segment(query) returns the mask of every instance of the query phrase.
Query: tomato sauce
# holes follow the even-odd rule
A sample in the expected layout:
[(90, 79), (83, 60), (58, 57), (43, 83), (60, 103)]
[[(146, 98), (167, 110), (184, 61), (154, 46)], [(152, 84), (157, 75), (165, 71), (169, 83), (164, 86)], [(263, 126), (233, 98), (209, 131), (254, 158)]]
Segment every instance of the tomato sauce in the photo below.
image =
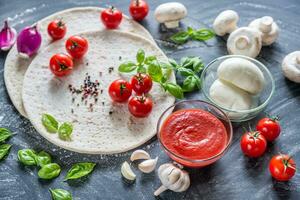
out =
[(189, 159), (207, 159), (216, 155), (220, 153), (225, 149), (228, 142), (228, 138), (226, 128), (220, 120), (210, 113), (206, 111), (198, 109), (186, 109), (184, 110), (180, 110), (173, 113), (165, 120), (161, 128), (160, 133), (161, 141), (168, 150), (177, 155)]

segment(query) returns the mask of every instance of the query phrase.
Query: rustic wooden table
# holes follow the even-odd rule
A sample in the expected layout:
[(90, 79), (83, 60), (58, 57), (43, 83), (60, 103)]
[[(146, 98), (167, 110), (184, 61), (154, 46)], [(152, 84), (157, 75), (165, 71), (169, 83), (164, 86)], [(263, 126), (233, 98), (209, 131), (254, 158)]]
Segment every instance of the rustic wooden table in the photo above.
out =
[[(189, 13), (187, 18), (183, 21), (182, 27), (187, 26), (198, 28), (205, 26), (211, 27), (213, 20), (220, 11), (227, 9), (235, 9), (240, 15), (240, 21), (239, 26), (245, 26), (255, 18), (267, 15), (273, 16), (281, 29), (279, 40), (273, 45), (269, 47), (264, 47), (258, 59), (270, 69), (276, 81), (276, 92), (267, 108), (266, 112), (281, 115), (282, 135), (276, 142), (270, 145), (267, 152), (263, 157), (254, 160), (246, 157), (242, 154), (239, 145), (239, 140), (243, 131), (242, 127), (249, 124), (235, 124), (233, 142), (229, 150), (223, 158), (213, 165), (200, 169), (189, 170), (192, 184), (189, 190), (183, 193), (165, 192), (159, 199), (207, 199), (300, 199), (300, 177), (299, 173), (290, 181), (285, 183), (275, 181), (269, 176), (268, 163), (273, 154), (280, 152), (292, 154), (300, 166), (300, 136), (299, 131), (300, 93), (299, 86), (285, 79), (282, 74), (280, 68), (283, 57), (290, 52), (300, 49), (300, 2), (296, 0), (263, 0), (245, 1), (233, 0), (229, 1), (213, 0), (208, 1), (200, 0), (178, 0), (186, 5)], [(120, 164), (129, 157), (130, 152), (118, 155), (104, 156), (81, 155), (58, 148), (45, 140), (33, 129), (28, 120), (20, 116), (13, 106), (7, 94), (3, 79), (3, 66), (7, 53), (0, 52), (0, 125), (11, 129), (17, 134), (8, 142), (14, 145), (9, 155), (5, 160), (0, 162), (0, 200), (17, 200), (50, 199), (49, 188), (63, 188), (71, 191), (75, 199), (155, 199), (153, 192), (160, 184), (156, 173), (139, 175), (136, 182), (130, 186), (123, 182), (120, 173)], [(104, 2), (95, 0), (51, 0), (0, 0), (0, 22), (9, 17), (11, 18), (11, 22), (18, 30), (50, 14), (70, 7), (87, 6), (99, 6), (103, 7), (109, 4), (113, 4), (128, 14), (128, 8), (129, 0)], [(151, 10), (149, 16), (142, 23), (151, 33), (158, 44), (169, 57), (176, 59), (189, 55), (200, 56), (206, 63), (219, 56), (226, 54), (225, 39), (217, 38), (204, 43), (198, 42), (191, 42), (182, 46), (170, 45), (166, 40), (170, 34), (162, 31), (152, 15), (156, 6), (166, 1), (161, 0), (149, 1)], [(51, 181), (38, 180), (36, 169), (24, 167), (17, 162), (17, 151), (24, 148), (44, 149), (53, 155), (55, 161), (59, 163), (63, 169), (61, 176)], [(98, 163), (95, 171), (88, 177), (80, 180), (66, 183), (62, 179), (71, 164), (80, 161), (92, 161)], [(153, 155), (159, 156), (159, 164), (170, 161), (158, 144), (157, 139), (153, 138), (150, 142), (142, 146)], [(201, 92), (186, 95), (186, 99), (202, 99)], [(259, 117), (249, 122), (253, 127)]]

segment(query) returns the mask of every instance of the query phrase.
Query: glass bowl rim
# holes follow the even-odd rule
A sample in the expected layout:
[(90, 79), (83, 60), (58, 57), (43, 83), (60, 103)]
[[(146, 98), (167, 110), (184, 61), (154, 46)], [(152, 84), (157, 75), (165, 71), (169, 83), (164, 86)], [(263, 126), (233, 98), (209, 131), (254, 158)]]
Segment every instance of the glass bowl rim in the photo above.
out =
[[(232, 142), (233, 136), (233, 131), (232, 124), (227, 114), (219, 108), (213, 104), (206, 101), (200, 100), (184, 100), (177, 102), (167, 108), (161, 115), (158, 120), (156, 129), (157, 133), (158, 140), (159, 142), (162, 146), (164, 150), (165, 150), (172, 155), (182, 160), (192, 163), (197, 164), (209, 161), (219, 157), (220, 156), (226, 152), (230, 146)], [(162, 118), (167, 112), (171, 110), (173, 114), (173, 109), (178, 105), (184, 103), (188, 103), (190, 102), (194, 102), (207, 104), (207, 105), (211, 106), (223, 114), (228, 122), (229, 126), (229, 134), (228, 132), (229, 137), (228, 142), (227, 140), (226, 146), (222, 151), (215, 155), (205, 159), (190, 159), (183, 156), (177, 154), (173, 152), (166, 147), (161, 140), (160, 133), (160, 125), (163, 123)]]
[(265, 70), (269, 77), (271, 81), (271, 84), (272, 88), (270, 93), (266, 100), (261, 104), (256, 107), (250, 109), (244, 110), (235, 110), (226, 108), (220, 105), (210, 98), (210, 95), (205, 92), (206, 91), (202, 89), (204, 95), (207, 99), (215, 105), (223, 110), (236, 113), (246, 113), (244, 114), (255, 112), (263, 109), (269, 102), (275, 91), (275, 82), (273, 77), (271, 73), (265, 65), (259, 61), (253, 58), (241, 55), (228, 55), (224, 56), (218, 57), (213, 60), (207, 64), (207, 65), (203, 70), (201, 74), (201, 84), (203, 89), (204, 83), (204, 75), (208, 68), (214, 63), (218, 61), (223, 59), (224, 60), (230, 58), (235, 58), (233, 57), (248, 59), (246, 60), (250, 60), (255, 63), (259, 65)]

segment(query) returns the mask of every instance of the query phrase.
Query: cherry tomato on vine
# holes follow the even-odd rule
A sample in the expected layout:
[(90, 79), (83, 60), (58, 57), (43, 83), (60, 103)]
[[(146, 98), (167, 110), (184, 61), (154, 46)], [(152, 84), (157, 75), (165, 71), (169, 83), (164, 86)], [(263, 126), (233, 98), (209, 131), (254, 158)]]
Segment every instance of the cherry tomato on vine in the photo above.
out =
[(84, 38), (80, 36), (72, 36), (66, 41), (65, 46), (67, 50), (67, 51), (73, 58), (78, 59), (82, 58), (86, 53), (88, 49), (88, 41)]
[(61, 20), (55, 20), (51, 22), (48, 24), (48, 28), (47, 29), (48, 33), (53, 40), (57, 40), (63, 38), (65, 36), (67, 29), (67, 28), (64, 22), (60, 19)]
[(118, 102), (124, 102), (128, 100), (132, 93), (132, 88), (129, 82), (126, 81), (122, 79), (118, 79), (114, 81), (113, 81), (109, 87), (109, 94), (112, 100)]
[(60, 54), (56, 54), (51, 57), (49, 66), (52, 73), (59, 77), (67, 75), (71, 73), (73, 69), (73, 62), (71, 57), (65, 54), (59, 53)]
[(150, 76), (146, 74), (138, 73), (139, 74), (135, 75), (131, 78), (131, 82), (132, 88), (136, 93), (140, 95), (143, 94), (147, 93), (151, 90), (152, 86), (152, 80)]
[(282, 155), (281, 154), (273, 156), (269, 163), (269, 170), (273, 178), (274, 178), (279, 181), (287, 181), (291, 179), (294, 175), (296, 171), (296, 164), (293, 159), (290, 156), (286, 155)]
[(256, 132), (246, 132), (242, 137), (240, 143), (241, 148), (244, 154), (250, 157), (256, 158), (264, 154), (265, 151), (267, 146), (267, 142), (265, 138), (259, 131), (254, 131)]
[(106, 9), (101, 12), (101, 19), (102, 23), (107, 27), (105, 28), (112, 29), (116, 29), (118, 27), (122, 20), (122, 12), (115, 8), (116, 7), (111, 6), (111, 7)]
[(262, 118), (257, 124), (256, 129), (261, 132), (262, 135), (269, 141), (273, 141), (280, 135), (281, 129), (280, 125), (278, 121), (278, 118)]
[(149, 11), (149, 7), (146, 1), (144, 0), (131, 0), (131, 2), (129, 8), (130, 15), (132, 16), (134, 20), (139, 21), (143, 20), (147, 15)]
[(153, 104), (151, 99), (150, 98), (143, 95), (144, 96), (135, 96), (130, 98), (128, 104), (128, 108), (131, 114), (136, 117), (141, 118), (147, 117), (151, 113)]

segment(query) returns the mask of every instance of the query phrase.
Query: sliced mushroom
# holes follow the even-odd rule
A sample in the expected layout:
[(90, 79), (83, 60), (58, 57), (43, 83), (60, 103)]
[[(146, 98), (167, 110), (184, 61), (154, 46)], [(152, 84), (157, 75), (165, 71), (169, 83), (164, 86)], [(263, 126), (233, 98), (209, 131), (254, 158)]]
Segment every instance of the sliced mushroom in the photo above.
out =
[(216, 34), (220, 36), (224, 36), (225, 34), (230, 33), (237, 29), (237, 23), (239, 19), (239, 17), (237, 13), (235, 11), (231, 10), (225, 10), (218, 15), (214, 21), (213, 26), (213, 28)]
[(255, 29), (247, 27), (237, 28), (234, 32), (233, 31), (230, 35), (227, 42), (227, 47), (229, 54), (242, 55), (254, 58), (258, 55), (261, 49), (262, 45), (262, 40), (260, 34), (260, 32)]
[(185, 18), (187, 14), (187, 10), (185, 6), (183, 4), (176, 2), (172, 2), (168, 3), (165, 3), (160, 5), (155, 9), (155, 13), (154, 14), (156, 19), (159, 23), (163, 23), (167, 28), (175, 28), (179, 27), (179, 21), (184, 18)]
[(296, 51), (287, 55), (284, 59), (282, 63), (282, 69), (284, 76), (288, 78), (290, 80), (297, 83), (300, 83), (300, 51)]
[(273, 18), (269, 16), (264, 16), (264, 17), (253, 20), (249, 25), (249, 27), (254, 28), (260, 31), (261, 33), (262, 41), (262, 45), (265, 46), (271, 45), (271, 44), (275, 42), (278, 37), (279, 33), (279, 29), (278, 25), (274, 22)]

